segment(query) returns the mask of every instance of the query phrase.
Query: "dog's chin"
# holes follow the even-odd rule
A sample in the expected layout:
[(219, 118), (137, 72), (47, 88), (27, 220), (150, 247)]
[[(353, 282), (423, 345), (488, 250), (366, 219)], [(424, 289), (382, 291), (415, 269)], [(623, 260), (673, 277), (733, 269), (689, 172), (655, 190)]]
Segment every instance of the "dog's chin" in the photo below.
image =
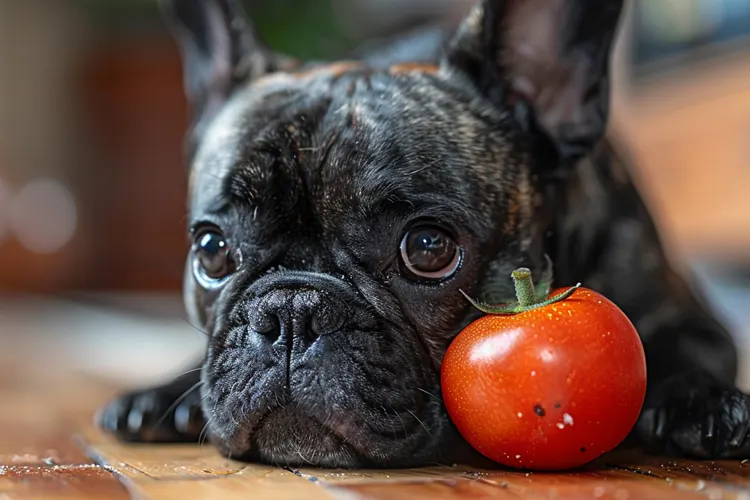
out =
[[(457, 436), (449, 432), (453, 427), (435, 429), (440, 436), (426, 433), (422, 436), (414, 435), (415, 441), (410, 443), (387, 439), (376, 434), (364, 434), (361, 430), (357, 431), (344, 421), (330, 418), (323, 422), (290, 405), (272, 410), (263, 417), (253, 429), (236, 429), (231, 445), (216, 439), (216, 434), (210, 433), (220, 452), (230, 458), (284, 467), (355, 468), (411, 467), (440, 462), (440, 444), (454, 441)], [(462, 447), (448, 446), (453, 452)]]
[(368, 466), (368, 461), (363, 457), (341, 436), (332, 428), (324, 425), (317, 420), (289, 407), (274, 410), (265, 416), (245, 444), (248, 450), (235, 458), (282, 466), (311, 466), (329, 468), (354, 468)]

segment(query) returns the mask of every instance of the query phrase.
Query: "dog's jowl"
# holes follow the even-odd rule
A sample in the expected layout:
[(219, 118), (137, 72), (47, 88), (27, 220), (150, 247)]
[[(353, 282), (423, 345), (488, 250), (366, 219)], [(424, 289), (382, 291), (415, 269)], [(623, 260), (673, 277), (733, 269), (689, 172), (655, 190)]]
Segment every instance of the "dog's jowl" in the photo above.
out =
[(259, 41), (250, 22), (233, 0), (171, 0), (162, 3), (183, 53), (186, 91), (195, 114), (188, 134), (191, 248), (185, 269), (185, 302), (191, 321), (210, 335), (202, 367), (166, 385), (120, 397), (101, 412), (100, 425), (125, 440), (158, 442), (210, 440), (227, 456), (284, 465), (307, 464), (336, 467), (405, 466), (463, 460), (470, 452), (449, 421), (440, 398), (440, 362), (450, 340), (477, 315), (458, 289), (476, 296), (512, 296), (510, 270), (526, 265), (539, 277), (548, 254), (553, 260), (559, 287), (580, 281), (613, 299), (633, 320), (646, 346), (650, 390), (635, 434), (650, 451), (702, 458), (750, 456), (750, 399), (735, 388), (736, 353), (730, 337), (668, 265), (647, 211), (604, 134), (608, 117), (610, 53), (623, 3), (617, 0), (483, 0), (447, 38), (424, 35), (435, 43), (412, 43), (416, 53), (384, 50), (349, 61), (310, 65), (273, 52)]

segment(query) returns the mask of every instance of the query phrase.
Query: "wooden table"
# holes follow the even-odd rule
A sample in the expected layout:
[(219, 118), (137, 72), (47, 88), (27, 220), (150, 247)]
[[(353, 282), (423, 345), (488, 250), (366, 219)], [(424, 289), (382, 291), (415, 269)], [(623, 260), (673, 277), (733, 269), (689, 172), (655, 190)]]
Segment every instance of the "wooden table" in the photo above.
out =
[(0, 500), (20, 498), (67, 499), (234, 499), (407, 499), (422, 498), (445, 499), (633, 499), (750, 499), (750, 462), (745, 466), (739, 462), (696, 462), (635, 456), (608, 456), (587, 470), (564, 474), (552, 474), (475, 470), (463, 466), (439, 467), (412, 470), (346, 471), (284, 469), (230, 461), (219, 456), (210, 445), (153, 446), (120, 444), (98, 432), (91, 424), (94, 410), (115, 392), (115, 388), (85, 377), (66, 374), (53, 364), (20, 359), (13, 363), (3, 362), (0, 382)]

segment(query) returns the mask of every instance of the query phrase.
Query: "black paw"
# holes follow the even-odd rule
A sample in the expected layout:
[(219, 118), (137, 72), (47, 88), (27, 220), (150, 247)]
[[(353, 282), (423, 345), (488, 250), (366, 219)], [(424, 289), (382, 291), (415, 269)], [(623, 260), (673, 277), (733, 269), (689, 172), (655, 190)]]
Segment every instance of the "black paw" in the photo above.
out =
[(703, 459), (750, 458), (750, 397), (734, 387), (719, 382), (707, 374), (699, 373), (675, 377), (654, 388), (649, 395), (637, 426), (638, 433), (652, 452)]
[(96, 418), (99, 427), (124, 441), (133, 442), (197, 442), (204, 428), (205, 422), (201, 408), (201, 396), (197, 376), (179, 378), (170, 384), (147, 390), (135, 392), (121, 396), (107, 404), (99, 413)]

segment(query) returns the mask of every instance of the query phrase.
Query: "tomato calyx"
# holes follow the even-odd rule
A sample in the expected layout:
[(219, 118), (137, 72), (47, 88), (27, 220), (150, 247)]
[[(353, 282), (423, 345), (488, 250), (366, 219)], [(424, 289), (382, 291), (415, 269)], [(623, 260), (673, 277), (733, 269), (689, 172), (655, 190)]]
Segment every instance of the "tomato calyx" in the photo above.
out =
[(517, 302), (508, 304), (491, 305), (472, 299), (463, 290), (459, 290), (474, 307), (487, 314), (502, 315), (512, 315), (547, 306), (569, 298), (581, 285), (580, 283), (553, 297), (549, 297), (553, 279), (551, 259), (545, 255), (548, 265), (544, 272), (540, 283), (535, 286), (530, 269), (524, 267), (514, 270), (511, 274), (514, 285)]

